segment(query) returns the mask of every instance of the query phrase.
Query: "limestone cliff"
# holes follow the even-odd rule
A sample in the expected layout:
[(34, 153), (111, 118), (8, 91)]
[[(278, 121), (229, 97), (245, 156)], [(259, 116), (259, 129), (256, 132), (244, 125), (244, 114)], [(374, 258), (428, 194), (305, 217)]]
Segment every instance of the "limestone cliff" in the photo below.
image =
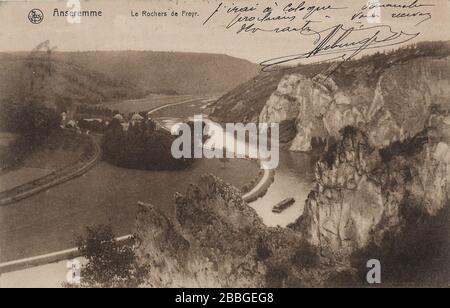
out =
[(449, 204), (450, 184), (449, 161), (450, 163), (449, 139), (441, 137), (450, 131), (450, 127), (447, 123), (450, 118), (440, 117), (440, 124), (402, 142), (397, 142), (379, 151), (370, 146), (369, 138), (359, 130), (348, 127), (342, 130), (343, 139), (316, 164), (316, 187), (310, 194), (306, 203), (303, 215), (291, 227), (301, 232), (307, 241), (321, 250), (321, 254), (331, 260), (347, 261), (352, 254), (370, 244), (381, 245), (386, 239), (385, 234), (391, 236), (400, 233), (405, 223), (403, 212), (413, 209), (427, 216), (435, 215)]
[(445, 54), (438, 57), (422, 55), (421, 50), (413, 48), (407, 51), (398, 51), (389, 56), (379, 55), (341, 69), (327, 77), (318, 73), (313, 77), (299, 73), (287, 74), (280, 81), (277, 88), (265, 104), (259, 116), (260, 122), (272, 122), (295, 121), (296, 135), (289, 146), (292, 151), (312, 151), (315, 138), (324, 142), (326, 152), (316, 166), (316, 188), (310, 193), (302, 216), (292, 227), (301, 233), (309, 243), (319, 248), (322, 255), (331, 260), (347, 263), (352, 254), (368, 245), (386, 243), (386, 235), (392, 238), (401, 233), (406, 223), (404, 216), (405, 211), (417, 210), (427, 216), (435, 216), (448, 204), (449, 186), (449, 157), (450, 64), (450, 57)]
[(373, 84), (364, 79), (356, 80), (351, 86), (339, 87), (334, 81), (335, 76), (326, 77), (319, 74), (312, 78), (308, 78), (301, 74), (291, 74), (284, 77), (265, 105), (259, 116), (259, 122), (275, 122), (280, 123), (287, 120), (295, 120), (297, 133), (291, 145), (291, 151), (310, 151), (312, 147), (312, 142), (314, 138), (340, 137), (339, 131), (346, 126), (354, 126), (367, 133), (370, 145), (376, 148), (384, 147), (396, 141), (402, 141), (407, 138), (415, 135), (425, 128), (431, 114), (432, 106), (442, 106), (449, 109), (450, 103), (450, 57), (444, 58), (421, 58), (410, 61), (403, 65), (394, 65), (382, 71)]

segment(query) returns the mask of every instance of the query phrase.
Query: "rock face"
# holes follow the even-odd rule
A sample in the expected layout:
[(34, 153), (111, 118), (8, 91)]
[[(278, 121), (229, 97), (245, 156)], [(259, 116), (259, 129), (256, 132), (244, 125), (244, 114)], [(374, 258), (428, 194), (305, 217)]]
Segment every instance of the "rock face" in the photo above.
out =
[(370, 243), (381, 244), (387, 234), (395, 234), (400, 231), (404, 222), (402, 212), (412, 207), (426, 215), (434, 215), (445, 206), (449, 205), (450, 184), (448, 139), (443, 141), (441, 130), (444, 125), (448, 133), (450, 127), (441, 119), (441, 127), (425, 131), (402, 143), (398, 142), (380, 151), (371, 147), (369, 139), (365, 134), (354, 128), (347, 128), (342, 131), (343, 137), (335, 149), (330, 150), (326, 158), (319, 161), (316, 166), (316, 189), (311, 192), (306, 202), (304, 213), (292, 227), (301, 232), (307, 241), (321, 250), (321, 254), (331, 260), (345, 262), (356, 251), (365, 247)]
[[(289, 148), (294, 151), (311, 151), (315, 139), (327, 140), (326, 155), (317, 163), (315, 178), (317, 186), (310, 194), (302, 216), (292, 227), (301, 233), (308, 242), (321, 250), (321, 254), (331, 260), (348, 261), (352, 253), (370, 244), (382, 242), (387, 234), (391, 236), (400, 233), (405, 222), (403, 212), (413, 208), (427, 215), (435, 215), (448, 204), (449, 186), (449, 154), (450, 66), (450, 56), (413, 58), (409, 52), (400, 52), (393, 57), (374, 57), (368, 61), (344, 68), (328, 77), (319, 74), (312, 77), (297, 73), (285, 75), (263, 108), (258, 120), (262, 122), (296, 121), (296, 134)], [(337, 142), (334, 148), (329, 146), (332, 141)]]
[(327, 133), (321, 120), (332, 101), (331, 92), (336, 89), (336, 85), (329, 79), (325, 82), (323, 77), (319, 76), (314, 79), (310, 79), (306, 78), (301, 75), (287, 75), (279, 84), (276, 92), (270, 98), (264, 107), (258, 120), (263, 123), (280, 123), (287, 120), (296, 119), (297, 134), (291, 147), (292, 150), (307, 151), (311, 151), (311, 141), (313, 137), (326, 137)]
[[(201, 179), (199, 186), (192, 186), (184, 197), (180, 195), (176, 196), (176, 216), (174, 224), (160, 212), (151, 206), (142, 206), (138, 217), (136, 229), (142, 244), (140, 249), (142, 260), (150, 263), (153, 270), (150, 277), (151, 285), (155, 287), (180, 287), (184, 286), (199, 287), (229, 287), (236, 286), (247, 287), (262, 284), (264, 277), (255, 260), (251, 258), (255, 253), (255, 238), (262, 225), (259, 219), (246, 205), (239, 196), (238, 191), (211, 177)], [(241, 210), (243, 215), (237, 215)], [(244, 234), (249, 239), (243, 239)], [(228, 211), (229, 207), (235, 210)]]
[(168, 218), (151, 205), (141, 204), (136, 224), (136, 234), (139, 241), (138, 255), (143, 263), (149, 264), (151, 268), (148, 285), (154, 287), (263, 287), (278, 281), (279, 286), (296, 277), (307, 277), (309, 284), (319, 284), (321, 277), (309, 276), (294, 266), (290, 267), (298, 251), (304, 250), (300, 235), (290, 229), (275, 229), (266, 227), (253, 209), (243, 201), (238, 190), (210, 174), (202, 178), (197, 186), (192, 186), (184, 196), (176, 196), (176, 218)]
[(402, 141), (407, 138), (415, 135), (424, 129), (431, 114), (431, 107), (435, 105), (449, 107), (450, 103), (450, 57), (444, 58), (421, 58), (409, 61), (407, 65), (394, 65), (386, 69), (378, 76), (374, 85), (363, 78), (357, 80), (350, 86), (340, 87), (333, 81), (334, 75), (327, 78), (320, 74), (312, 78), (308, 78), (298, 73), (285, 76), (278, 85), (277, 89), (268, 100), (260, 114), (259, 122), (281, 122), (295, 119), (296, 123), (297, 134), (291, 144), (291, 151), (311, 151), (313, 138), (341, 137), (339, 133), (342, 128), (349, 126), (357, 127), (367, 134), (371, 146), (378, 148), (384, 147), (396, 141)]

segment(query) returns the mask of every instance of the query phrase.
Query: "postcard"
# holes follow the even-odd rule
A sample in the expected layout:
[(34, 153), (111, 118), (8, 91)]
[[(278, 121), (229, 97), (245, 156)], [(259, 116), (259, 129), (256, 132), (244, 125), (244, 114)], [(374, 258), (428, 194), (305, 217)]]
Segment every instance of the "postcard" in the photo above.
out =
[(279, 303), (290, 295), (273, 290), (307, 288), (450, 287), (450, 0), (193, 0), (34, 0), (1, 0), (0, 11), (0, 288), (170, 288), (170, 293), (154, 292), (169, 302), (208, 305), (224, 303)]

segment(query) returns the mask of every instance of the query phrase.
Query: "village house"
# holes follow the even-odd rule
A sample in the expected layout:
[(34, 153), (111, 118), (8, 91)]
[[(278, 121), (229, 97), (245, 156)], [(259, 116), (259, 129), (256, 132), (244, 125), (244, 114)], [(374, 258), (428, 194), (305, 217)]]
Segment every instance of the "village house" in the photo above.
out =
[(136, 113), (132, 116), (131, 121), (132, 125), (134, 125), (138, 123), (140, 123), (144, 121), (144, 119), (140, 114)]

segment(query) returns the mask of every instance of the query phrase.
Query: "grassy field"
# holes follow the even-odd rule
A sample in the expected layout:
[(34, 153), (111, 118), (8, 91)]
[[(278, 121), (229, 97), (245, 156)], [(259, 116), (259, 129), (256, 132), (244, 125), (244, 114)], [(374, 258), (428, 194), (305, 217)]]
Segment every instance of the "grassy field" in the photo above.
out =
[(54, 171), (62, 168), (68, 165), (75, 163), (83, 153), (83, 149), (81, 146), (76, 148), (70, 149), (62, 149), (62, 148), (54, 150), (42, 149), (30, 155), (24, 162), (24, 167), (31, 168), (41, 168), (50, 170)]
[(197, 182), (200, 176), (206, 173), (212, 173), (239, 187), (251, 181), (257, 174), (259, 170), (255, 162), (235, 159), (226, 164), (226, 168), (217, 160), (205, 160), (198, 160), (190, 170), (175, 172), (153, 172), (118, 168), (106, 163), (102, 162), (82, 176), (71, 181), (52, 188), (39, 194), (4, 207), (0, 207), (0, 247), (8, 247), (0, 251), (0, 262), (37, 255), (72, 247), (74, 235), (82, 232), (87, 225), (106, 223), (110, 222), (118, 235), (123, 235), (132, 232), (138, 201), (143, 201), (153, 203), (167, 213), (173, 213), (173, 197), (176, 192), (184, 193), (189, 184)]

